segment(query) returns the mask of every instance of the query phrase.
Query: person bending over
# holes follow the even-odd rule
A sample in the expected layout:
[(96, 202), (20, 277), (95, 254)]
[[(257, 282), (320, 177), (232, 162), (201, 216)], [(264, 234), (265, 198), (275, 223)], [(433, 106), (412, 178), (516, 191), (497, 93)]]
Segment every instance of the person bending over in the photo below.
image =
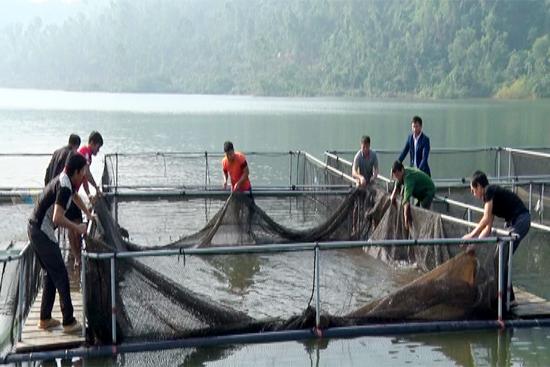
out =
[[(77, 192), (80, 188), (81, 183), (90, 201), (92, 196), (89, 187), (89, 182), (95, 188), (96, 194), (100, 195), (100, 190), (93, 177), (90, 170), (90, 166), (92, 162), (92, 156), (96, 156), (103, 144), (103, 139), (100, 133), (94, 130), (89, 136), (87, 145), (82, 147), (77, 152), (84, 157), (86, 161), (85, 174), (83, 180), (75, 188)], [(74, 253), (75, 257), (75, 268), (79, 268), (81, 261), (81, 235), (70, 229), (68, 232), (70, 242), (72, 247), (72, 243), (75, 243)], [(69, 208), (66, 213), (67, 218), (76, 223), (82, 223), (82, 211), (73, 203)]]
[(66, 164), (68, 158), (70, 154), (76, 153), (80, 145), (81, 141), (80, 137), (74, 133), (69, 136), (68, 144), (58, 149), (53, 153), (50, 161), (46, 170), (44, 181), (45, 187), (51, 180), (62, 172)]
[(71, 221), (65, 217), (65, 211), (73, 201), (91, 220), (91, 214), (85, 205), (75, 189), (86, 173), (86, 161), (83, 156), (76, 154), (69, 158), (63, 172), (53, 179), (44, 189), (35, 206), (28, 225), (28, 235), (31, 246), (35, 253), (44, 272), (43, 279), (43, 290), (38, 328), (47, 329), (59, 326), (60, 322), (52, 317), (52, 310), (57, 289), (59, 294), (61, 311), (63, 316), (62, 324), (65, 332), (75, 332), (80, 330), (81, 326), (74, 317), (68, 275), (54, 231), (58, 226), (70, 229), (81, 235), (86, 234), (86, 225), (82, 223), (78, 224)]
[[(479, 237), (485, 237), (490, 235), (492, 231), (494, 218), (495, 216), (505, 219), (507, 230), (520, 236), (513, 243), (513, 248), (512, 253), (515, 253), (521, 241), (527, 234), (530, 228), (531, 220), (530, 213), (520, 198), (513, 192), (497, 185), (490, 185), (487, 177), (485, 173), (481, 171), (475, 171), (471, 179), (470, 189), (473, 196), (483, 201), (484, 205), (484, 211), (483, 216), (475, 228), (469, 233), (462, 237), (468, 239)], [(505, 300), (507, 299), (506, 290), (508, 270), (506, 260), (504, 275), (505, 286), (503, 294)], [(467, 247), (467, 251), (475, 251), (475, 246), (471, 245)], [(512, 288), (510, 296), (512, 302), (514, 299), (514, 293)], [(506, 259), (508, 246), (505, 247)]]
[[(67, 161), (70, 156), (76, 154), (81, 142), (81, 140), (79, 136), (75, 134), (71, 134), (69, 138), (68, 145), (56, 150), (53, 154), (46, 170), (44, 181), (46, 186), (50, 181), (61, 173), (65, 167)], [(71, 252), (75, 260), (75, 266), (78, 266), (81, 248), (79, 235), (75, 235), (74, 231), (69, 230), (68, 235), (69, 243)]]
[(235, 152), (232, 142), (226, 141), (224, 144), (224, 150), (225, 156), (222, 160), (222, 171), (224, 179), (223, 184), (224, 190), (227, 189), (228, 177), (230, 178), (231, 184), (231, 191), (251, 191), (251, 184), (249, 178), (249, 170), (246, 158), (244, 154), (240, 152)]
[(412, 223), (410, 208), (410, 200), (412, 196), (417, 199), (419, 205), (426, 209), (429, 209), (435, 195), (435, 186), (431, 178), (425, 173), (418, 169), (410, 167), (404, 167), (402, 163), (398, 161), (395, 161), (392, 167), (392, 175), (397, 181), (391, 196), (391, 201), (395, 206), (397, 192), (400, 187), (403, 187), (402, 201), (405, 227), (408, 229)]

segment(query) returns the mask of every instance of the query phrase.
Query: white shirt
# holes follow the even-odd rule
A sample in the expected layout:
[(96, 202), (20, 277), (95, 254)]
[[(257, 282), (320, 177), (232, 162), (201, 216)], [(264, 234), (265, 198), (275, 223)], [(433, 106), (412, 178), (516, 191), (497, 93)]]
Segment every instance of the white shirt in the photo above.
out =
[(421, 162), (416, 162), (417, 152), (418, 141), (420, 137), (422, 134), (422, 132), (420, 132), (416, 138), (414, 135), (414, 133), (413, 132), (414, 148), (413, 165), (414, 167), (418, 167), (420, 163)]

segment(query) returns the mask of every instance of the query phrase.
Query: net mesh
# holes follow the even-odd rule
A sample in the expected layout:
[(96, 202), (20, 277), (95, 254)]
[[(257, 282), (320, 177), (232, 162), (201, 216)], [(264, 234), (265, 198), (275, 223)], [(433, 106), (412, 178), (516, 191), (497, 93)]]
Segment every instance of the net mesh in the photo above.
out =
[[(475, 149), (470, 151), (440, 152), (436, 151), (430, 155), (430, 163), (434, 159), (434, 166), (439, 168), (431, 170), (436, 183), (437, 196), (450, 199), (478, 207), (481, 203), (471, 195), (468, 178), (474, 171), (479, 169), (494, 177), (500, 176), (502, 180), (497, 183), (515, 192), (527, 206), (532, 216), (533, 220), (546, 225), (550, 225), (550, 199), (550, 156), (545, 156), (550, 153), (550, 149), (538, 148), (534, 150), (520, 151), (514, 150), (506, 151), (495, 148)], [(473, 212), (469, 213), (467, 209), (435, 201), (433, 206), (434, 210), (456, 217), (475, 221), (479, 220), (479, 214)], [(352, 153), (347, 152), (339, 155), (326, 155), (326, 163), (344, 173), (351, 173), (350, 161), (353, 157)], [(448, 168), (448, 162), (453, 162), (451, 173)], [(388, 184), (384, 184), (388, 192), (392, 187)], [(392, 156), (388, 152), (378, 156)], [(443, 158), (447, 164), (443, 165), (439, 158)], [(450, 181), (436, 181), (444, 177)], [(379, 164), (383, 172), (383, 167), (388, 162)], [(496, 220), (498, 225), (504, 222)], [(392, 165), (389, 161), (387, 168)], [(500, 170), (497, 169), (500, 161)]]
[(507, 167), (503, 167), (506, 171), (510, 170), (510, 176), (550, 176), (550, 148), (539, 148), (534, 150), (519, 151), (515, 150), (505, 153), (508, 157), (502, 160), (502, 164), (507, 165)]
[[(319, 286), (322, 292), (321, 313), (321, 327), (365, 324), (372, 321), (443, 320), (475, 318), (493, 310), (491, 303), (497, 298), (494, 289), (494, 246), (479, 246), (475, 255), (463, 255), (458, 247), (439, 245), (424, 247), (368, 247), (366, 251), (356, 249), (323, 251), (319, 260), (322, 267), (320, 285), (314, 282), (314, 256), (310, 253), (294, 252), (290, 253), (204, 256), (185, 256), (185, 248), (199, 247), (277, 244), (300, 242), (460, 237), (468, 230), (462, 225), (443, 221), (439, 214), (413, 207), (413, 226), (409, 231), (404, 228), (398, 208), (392, 206), (384, 189), (373, 187), (368, 189), (352, 190), (347, 194), (326, 195), (312, 192), (296, 197), (251, 198), (245, 194), (233, 194), (225, 201), (210, 205), (200, 198), (196, 202), (214, 210), (197, 221), (196, 231), (188, 227), (183, 237), (165, 244), (138, 244), (122, 237), (106, 202), (101, 200), (96, 207), (99, 218), (95, 235), (87, 238), (87, 252), (100, 252), (151, 250), (181, 248), (179, 256), (163, 257), (117, 258), (115, 274), (117, 332), (119, 339), (167, 339), (185, 337), (310, 328), (315, 326), (315, 311), (312, 305), (314, 286)], [(92, 338), (99, 342), (111, 342), (110, 261), (89, 259), (86, 267), (87, 315)], [(343, 177), (304, 156), (295, 162), (299, 182), (306, 184), (341, 184), (346, 182)], [(384, 278), (384, 262), (397, 265), (405, 264), (410, 271)], [(364, 287), (377, 272), (380, 277), (380, 287)]]
[[(220, 160), (223, 154), (205, 152), (201, 153), (183, 152), (157, 152), (159, 153), (125, 154), (110, 154), (105, 156), (105, 164), (103, 178), (103, 186), (117, 185), (118, 187), (133, 186), (161, 187), (174, 186), (194, 188), (195, 187), (222, 187), (222, 172)], [(250, 171), (254, 173), (254, 185), (266, 186), (283, 185), (287, 186), (291, 184), (293, 163), (296, 153), (292, 152), (280, 153), (268, 153), (252, 152), (246, 154), (248, 163), (250, 167)]]
[[(117, 328), (119, 337), (147, 340), (197, 335), (220, 335), (240, 332), (308, 328), (314, 325), (315, 312), (311, 305), (314, 286), (321, 287), (322, 326), (356, 325), (374, 321), (435, 320), (493, 317), (496, 298), (494, 246), (478, 246), (475, 256), (466, 255), (454, 246), (392, 247), (323, 251), (320, 260), (322, 271), (319, 285), (313, 281), (314, 256), (310, 253), (256, 254), (201, 257), (189, 256), (116, 259)], [(467, 231), (465, 227), (448, 222), (435, 213), (413, 207), (413, 226), (409, 232), (402, 227), (400, 210), (389, 205), (386, 184), (368, 191), (352, 191), (348, 194), (316, 195), (315, 187), (351, 184), (344, 176), (311, 161), (304, 152), (248, 154), (254, 186), (301, 185), (312, 187), (311, 191), (300, 197), (258, 197), (253, 201), (245, 196), (233, 196), (228, 200), (210, 199), (117, 203), (121, 224), (130, 230), (123, 236), (106, 203), (98, 204), (99, 217), (97, 233), (87, 241), (88, 251), (104, 252), (204, 246), (288, 243), (307, 241), (459, 237)], [(474, 169), (481, 169), (492, 175), (517, 177), (509, 185), (529, 207), (534, 220), (548, 225), (549, 215), (544, 216), (549, 191), (544, 176), (550, 175), (548, 158), (516, 151), (504, 152), (490, 148), (456, 152), (432, 152), (430, 162), (435, 178), (468, 177)], [(137, 155), (107, 155), (102, 179), (103, 185), (143, 185), (142, 190), (172, 186), (188, 188), (209, 188), (221, 186), (219, 155), (206, 153), (157, 153)], [(1, 355), (9, 351), (15, 340), (19, 319), (27, 314), (40, 286), (40, 268), (33, 251), (26, 251), (20, 260), (3, 262), (0, 271), (0, 318), (9, 334), (2, 346)], [(88, 260), (87, 283), (87, 306), (91, 340), (110, 343), (110, 265), (107, 261)], [(47, 164), (48, 155), (4, 156), (1, 162), (22, 160), (36, 162), (28, 172), (4, 177), (0, 200), (12, 204), (32, 201), (32, 194), (26, 186), (42, 186), (41, 168)], [(531, 229), (516, 257), (530, 269), (541, 269), (545, 264), (535, 249), (548, 243), (548, 233)], [(438, 195), (477, 205), (466, 186), (439, 189)], [(464, 219), (479, 220), (477, 213), (435, 202), (434, 210)], [(381, 168), (390, 166), (397, 154), (378, 153)], [(525, 286), (532, 276), (530, 271), (519, 269), (515, 276)], [(147, 226), (153, 212), (170, 213), (155, 218), (164, 220), (161, 226)], [(336, 160), (329, 164), (348, 174), (349, 167)], [(536, 149), (537, 153), (550, 153), (550, 149)], [(342, 157), (352, 160), (354, 152)], [(389, 273), (386, 263), (394, 265)], [(19, 282), (19, 273), (23, 276), (22, 287)], [(24, 300), (18, 308), (20, 294)]]
[(24, 320), (28, 313), (41, 285), (41, 275), (40, 266), (34, 252), (28, 246), (18, 259), (4, 262), (0, 264), (0, 322), (2, 325), (2, 330), (6, 330), (10, 334), (3, 338), (0, 347), (0, 356), (4, 357), (9, 352), (10, 352), (18, 337), (17, 332), (20, 328), (20, 320)]

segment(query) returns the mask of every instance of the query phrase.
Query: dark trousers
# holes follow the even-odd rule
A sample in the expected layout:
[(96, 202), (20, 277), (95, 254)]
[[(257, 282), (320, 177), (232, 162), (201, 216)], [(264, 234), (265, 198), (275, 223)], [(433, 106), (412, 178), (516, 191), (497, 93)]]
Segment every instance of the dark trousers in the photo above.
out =
[(432, 203), (434, 198), (435, 193), (429, 193), (421, 199), (417, 199), (417, 206), (420, 206), (425, 209), (430, 209)]
[(43, 281), (43, 291), (41, 304), (40, 319), (45, 320), (50, 319), (55, 298), (56, 290), (59, 292), (61, 310), (63, 317), (62, 325), (69, 325), (75, 321), (73, 314), (74, 311), (70, 295), (70, 287), (68, 275), (61, 253), (58, 243), (51, 240), (37, 225), (30, 223), (28, 227), (28, 234), (31, 245), (37, 256), (40, 264), (44, 270)]
[[(514, 254), (519, 245), (521, 241), (527, 234), (530, 228), (531, 221), (531, 217), (529, 212), (524, 212), (513, 219), (511, 223), (506, 223), (506, 229), (512, 233), (515, 233), (519, 235), (518, 239), (513, 242), (513, 247), (512, 254)], [(506, 303), (507, 295), (508, 267), (508, 261), (509, 243), (503, 243), (504, 247), (504, 276), (503, 299)], [(513, 290), (513, 286), (510, 295), (510, 299), (512, 302), (515, 298)], [(496, 259), (498, 262), (498, 247), (497, 249)]]

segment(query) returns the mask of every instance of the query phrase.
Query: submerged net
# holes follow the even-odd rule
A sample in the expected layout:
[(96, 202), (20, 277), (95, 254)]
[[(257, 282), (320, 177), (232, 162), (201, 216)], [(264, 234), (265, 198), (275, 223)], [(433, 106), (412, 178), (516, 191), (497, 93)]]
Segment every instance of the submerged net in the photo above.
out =
[[(124, 339), (168, 339), (182, 337), (310, 328), (315, 325), (315, 311), (311, 306), (313, 285), (313, 257), (300, 253), (230, 255), (206, 257), (186, 256), (183, 249), (180, 256), (116, 259), (117, 334)], [(427, 247), (411, 247), (369, 248), (368, 253), (395, 264), (406, 262), (428, 272), (413, 283), (392, 284), (395, 292), (361, 289), (368, 276), (368, 255), (358, 250), (323, 251), (321, 287), (323, 296), (322, 308), (322, 327), (357, 325), (375, 321), (432, 320), (449, 320), (476, 317), (490, 308), (490, 302), (496, 295), (489, 286), (494, 280), (493, 254), (487, 246), (475, 256), (465, 255), (452, 258), (461, 251), (451, 246)], [(232, 195), (200, 231), (163, 246), (141, 246), (123, 239), (104, 201), (95, 207), (99, 217), (96, 235), (87, 239), (87, 252), (125, 251), (229, 245), (247, 245), (363, 239), (457, 237), (467, 232), (463, 226), (443, 222), (437, 214), (413, 207), (413, 226), (410, 233), (403, 228), (398, 210), (390, 204), (386, 193), (380, 189), (352, 190), (348, 195), (306, 195), (294, 199), (294, 208), (300, 208), (305, 212), (315, 209), (317, 216), (306, 227), (277, 222), (260, 205), (268, 203), (267, 199), (254, 201), (245, 195)], [(88, 260), (86, 275), (87, 293), (87, 315), (92, 337), (99, 342), (110, 342), (110, 263), (103, 260)], [(289, 204), (289, 198), (279, 198), (273, 207)]]
[[(458, 247), (449, 245), (370, 247), (364, 249), (323, 250), (320, 255), (320, 284), (314, 281), (314, 252), (298, 252), (203, 256), (191, 256), (185, 253), (188, 248), (275, 244), (328, 241), (443, 238), (460, 237), (469, 231), (465, 225), (443, 219), (440, 214), (412, 207), (413, 226), (408, 230), (404, 228), (401, 209), (391, 205), (386, 187), (373, 186), (368, 189), (351, 189), (347, 192), (316, 192), (317, 187), (350, 186), (349, 178), (313, 159), (306, 152), (293, 153), (284, 168), (290, 171), (289, 182), (313, 188), (297, 196), (257, 196), (254, 200), (244, 194), (233, 194), (226, 200), (212, 197), (109, 203), (101, 200), (96, 208), (99, 217), (95, 234), (87, 239), (87, 252), (109, 252), (178, 249), (179, 256), (116, 258), (115, 291), (118, 340), (161, 340), (186, 337), (311, 328), (315, 326), (315, 310), (312, 305), (314, 291), (317, 286), (321, 291), (320, 310), (322, 327), (353, 325), (384, 321), (431, 320), (454, 320), (494, 316), (496, 296), (495, 277), (495, 246), (479, 245), (474, 255), (467, 255)], [(88, 259), (86, 270), (87, 315), (91, 339), (102, 344), (111, 342), (111, 270), (109, 261)], [(121, 229), (111, 214), (109, 204), (115, 205), (122, 225), (129, 229), (123, 238)], [(107, 176), (103, 182), (113, 182)], [(209, 177), (208, 172), (200, 181)], [(139, 220), (127, 220), (126, 216)]]

